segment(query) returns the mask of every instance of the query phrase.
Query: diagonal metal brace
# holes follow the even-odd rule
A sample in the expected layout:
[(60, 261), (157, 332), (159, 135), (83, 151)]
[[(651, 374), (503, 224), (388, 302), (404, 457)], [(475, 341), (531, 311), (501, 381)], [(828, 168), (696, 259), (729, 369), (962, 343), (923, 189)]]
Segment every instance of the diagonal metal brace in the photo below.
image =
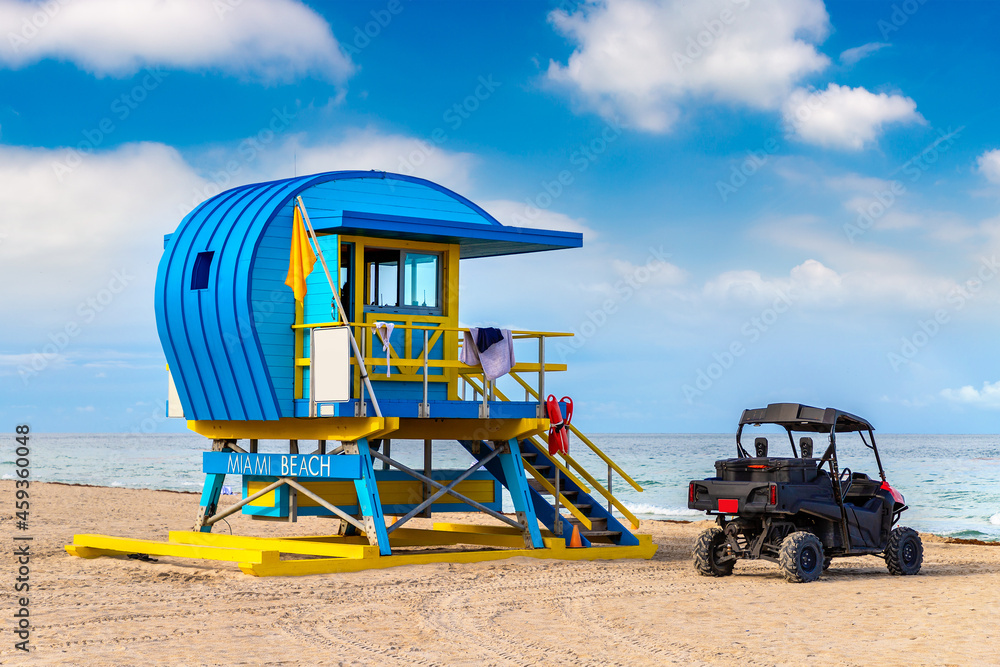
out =
[(287, 484), (291, 487), (302, 493), (332, 512), (340, 518), (354, 526), (363, 532), (367, 532), (364, 523), (340, 509), (340, 508), (328, 502), (302, 485), (289, 478), (284, 478)]
[(480, 460), (455, 480), (445, 485), (371, 449), (372, 455), (418, 480), (428, 483), (439, 489), (439, 491), (412, 510), (405, 516), (395, 522), (386, 532), (391, 532), (433, 503), (442, 496), (449, 493), (463, 502), (515, 528), (524, 529), (523, 525), (455, 491), (453, 488), (490, 460), (502, 452), (501, 447), (491, 451), (487, 456)]
[(365, 532), (364, 524), (339, 508), (329, 503), (300, 484), (289, 478), (279, 478), (279, 479), (257, 492), (245, 498), (223, 511), (204, 520), (204, 525), (212, 525), (238, 511), (245, 505), (286, 484), (309, 497), (334, 513), (340, 518), (352, 524), (360, 530)]

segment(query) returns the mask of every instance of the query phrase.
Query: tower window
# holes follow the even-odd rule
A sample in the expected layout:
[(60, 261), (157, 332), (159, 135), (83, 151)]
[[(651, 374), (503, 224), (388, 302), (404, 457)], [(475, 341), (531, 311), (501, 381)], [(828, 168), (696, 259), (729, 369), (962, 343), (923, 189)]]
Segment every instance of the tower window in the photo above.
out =
[(197, 290), (207, 289), (208, 285), (212, 261), (214, 256), (214, 250), (198, 253), (193, 269), (191, 281), (191, 290)]

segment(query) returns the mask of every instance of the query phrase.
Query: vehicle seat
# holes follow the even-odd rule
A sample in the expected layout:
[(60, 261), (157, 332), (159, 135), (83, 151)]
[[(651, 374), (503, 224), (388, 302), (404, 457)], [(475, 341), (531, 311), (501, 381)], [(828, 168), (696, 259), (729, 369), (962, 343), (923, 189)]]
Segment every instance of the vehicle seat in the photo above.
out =
[(799, 443), (799, 451), (801, 458), (813, 458), (813, 441), (811, 437), (801, 437)]
[(757, 437), (754, 442), (756, 457), (759, 458), (766, 458), (768, 454), (768, 441), (766, 437)]
[(867, 474), (856, 472), (852, 474), (852, 482), (850, 488), (843, 500), (859, 506), (865, 505), (877, 494), (881, 487), (881, 482), (870, 478)]

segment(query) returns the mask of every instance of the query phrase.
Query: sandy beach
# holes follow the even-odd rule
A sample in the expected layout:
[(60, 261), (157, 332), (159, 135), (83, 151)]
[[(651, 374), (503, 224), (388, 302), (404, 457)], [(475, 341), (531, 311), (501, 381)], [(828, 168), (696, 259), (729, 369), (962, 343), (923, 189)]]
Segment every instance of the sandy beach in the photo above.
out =
[[(89, 665), (200, 664), (362, 665), (691, 664), (793, 665), (810, 664), (1000, 665), (1000, 547), (957, 544), (926, 534), (924, 570), (916, 577), (892, 578), (878, 558), (838, 560), (818, 583), (788, 585), (770, 563), (739, 563), (736, 575), (722, 579), (700, 578), (690, 566), (690, 548), (705, 523), (644, 522), (640, 532), (652, 534), (660, 549), (652, 561), (558, 562), (519, 558), (480, 564), (411, 566), (347, 574), (288, 578), (256, 578), (242, 574), (235, 565), (164, 558), (152, 564), (121, 558), (79, 559), (63, 551), (74, 533), (99, 533), (164, 540), (168, 529), (189, 529), (197, 508), (196, 494), (32, 483), (32, 529), (17, 533), (32, 535), (30, 610), (34, 626), (30, 659), (14, 649), (10, 633), (0, 649), (3, 664), (85, 664)], [(230, 522), (235, 533), (262, 535), (318, 534), (329, 531), (330, 522), (316, 519), (290, 524), (253, 522), (237, 514)], [(11, 509), (0, 518), (8, 555), (15, 530)], [(13, 499), (13, 481), (0, 484), (4, 498)], [(477, 515), (447, 515), (448, 520), (482, 521)]]

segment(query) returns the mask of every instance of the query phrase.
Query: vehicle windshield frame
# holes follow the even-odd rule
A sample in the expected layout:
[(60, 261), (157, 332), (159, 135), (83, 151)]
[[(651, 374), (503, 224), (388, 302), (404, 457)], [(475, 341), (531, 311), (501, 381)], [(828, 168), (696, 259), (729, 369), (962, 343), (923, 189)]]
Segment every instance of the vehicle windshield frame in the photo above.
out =
[[(801, 458), (796, 446), (794, 433), (823, 433), (829, 435), (829, 445), (819, 461), (818, 466), (822, 466), (828, 461), (832, 462), (832, 469), (836, 470), (838, 466), (836, 446), (836, 434), (858, 432), (864, 445), (873, 452), (880, 478), (885, 481), (885, 474), (875, 440), (874, 427), (866, 420), (853, 414), (832, 408), (820, 409), (798, 404), (771, 404), (766, 408), (745, 410), (740, 420), (736, 435), (737, 458), (753, 458), (742, 445), (741, 438), (744, 427), (748, 424), (757, 427), (767, 424), (779, 426), (785, 429), (794, 458)], [(810, 411), (811, 416), (800, 416), (805, 411)], [(791, 412), (795, 414), (794, 418), (787, 417)], [(781, 418), (767, 417), (780, 414)]]

